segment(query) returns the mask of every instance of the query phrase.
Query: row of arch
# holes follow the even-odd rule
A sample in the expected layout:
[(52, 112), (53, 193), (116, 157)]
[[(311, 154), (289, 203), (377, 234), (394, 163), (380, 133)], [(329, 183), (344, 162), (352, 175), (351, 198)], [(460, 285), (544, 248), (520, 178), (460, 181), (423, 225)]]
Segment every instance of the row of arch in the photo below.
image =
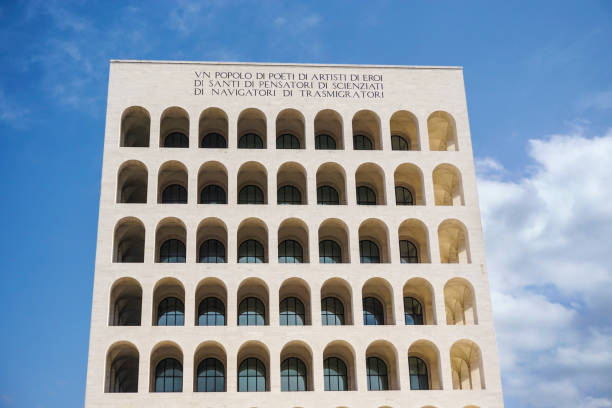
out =
[[(196, 392), (222, 392), (235, 390), (239, 392), (270, 392), (270, 350), (263, 342), (251, 340), (241, 345), (236, 355), (236, 382), (229, 385), (227, 378), (229, 369), (226, 349), (217, 341), (205, 341), (196, 348), (193, 358), (194, 368), (192, 388)], [(400, 390), (401, 386), (398, 354), (394, 345), (387, 340), (376, 340), (369, 344), (365, 352), (365, 372), (357, 374), (355, 350), (348, 341), (334, 340), (325, 347), (322, 354), (324, 391), (356, 391), (360, 387), (372, 391)], [(183, 379), (183, 351), (179, 345), (171, 341), (164, 341), (154, 346), (150, 355), (149, 392), (182, 392), (184, 388)], [(293, 340), (284, 345), (280, 353), (280, 391), (315, 391), (312, 348), (302, 340)], [(105, 392), (138, 392), (139, 352), (135, 345), (125, 340), (114, 344), (107, 350)], [(406, 385), (412, 390), (443, 390), (439, 350), (431, 341), (422, 339), (413, 342), (407, 350), (409, 378)], [(452, 389), (473, 390), (485, 389), (481, 350), (472, 340), (462, 339), (455, 342), (449, 349), (452, 375)]]
[[(242, 164), (237, 173), (236, 185), (238, 193), (236, 201), (240, 204), (268, 204), (268, 173), (264, 165), (258, 162), (251, 161)], [(130, 160), (120, 165), (117, 177), (117, 203), (147, 203), (148, 169), (141, 161)], [(226, 204), (228, 200), (228, 171), (222, 163), (215, 161), (210, 161), (203, 164), (198, 171), (198, 204)], [(308, 204), (307, 172), (301, 164), (294, 162), (286, 162), (278, 168), (276, 180), (278, 191), (277, 204)], [(187, 167), (179, 161), (168, 161), (160, 166), (158, 173), (157, 203), (187, 203), (188, 177)], [(341, 165), (333, 162), (326, 162), (319, 167), (316, 174), (317, 204), (334, 205), (347, 204), (346, 174)], [(373, 163), (364, 163), (358, 167), (355, 173), (356, 199), (357, 204), (372, 205), (386, 205), (385, 174), (381, 167)], [(398, 166), (394, 173), (395, 199), (396, 205), (425, 205), (425, 197), (422, 172), (415, 164), (405, 163)], [(435, 205), (464, 205), (464, 199), (461, 174), (455, 166), (445, 163), (436, 167), (432, 174)]]
[[(397, 246), (390, 245), (388, 228), (384, 222), (374, 217), (363, 221), (359, 226), (359, 263), (391, 263), (392, 252), (399, 250), (400, 263), (431, 263), (428, 229), (422, 221), (408, 218), (399, 225)], [(200, 263), (226, 263), (230, 261), (227, 226), (220, 218), (209, 217), (199, 223), (196, 234), (196, 261)], [(259, 218), (252, 217), (244, 220), (239, 224), (237, 231), (236, 263), (270, 263), (267, 225)], [(155, 234), (155, 262), (168, 263), (187, 263), (186, 249), (187, 233), (185, 224), (179, 218), (169, 217), (158, 222)], [(298, 218), (290, 218), (281, 222), (278, 229), (278, 263), (311, 263), (309, 243), (309, 229), (305, 222)], [(322, 221), (318, 229), (319, 253), (319, 263), (357, 263), (350, 257), (349, 228), (345, 222), (335, 217)], [(145, 262), (145, 226), (137, 217), (125, 217), (117, 222), (114, 231), (113, 262)], [(438, 227), (440, 263), (471, 263), (467, 230), (464, 224), (455, 219), (448, 219), (441, 222)]]
[[(267, 133), (267, 116), (258, 108), (247, 108), (239, 114), (237, 122), (237, 142), (238, 148), (264, 149), (270, 146)], [(229, 137), (228, 115), (221, 108), (211, 107), (203, 111), (199, 118), (198, 145), (202, 148), (227, 148)], [(138, 106), (133, 106), (124, 110), (121, 119), (121, 132), (120, 145), (124, 147), (148, 147), (150, 143), (151, 116), (145, 108)], [(334, 150), (345, 150), (344, 129), (344, 122), (342, 117), (336, 110), (326, 109), (317, 113), (314, 119), (315, 149)], [(160, 120), (160, 147), (190, 147), (190, 120), (187, 111), (179, 107), (170, 107), (163, 111)], [(276, 149), (304, 149), (306, 145), (305, 119), (302, 113), (295, 109), (284, 109), (276, 116)], [(383, 150), (383, 144), (380, 117), (371, 110), (360, 110), (352, 118), (353, 150)], [(418, 120), (414, 114), (404, 109), (394, 113), (390, 119), (390, 144), (392, 150), (421, 150)], [(455, 120), (448, 112), (436, 111), (429, 115), (427, 122), (427, 131), (430, 151), (458, 151), (457, 134)]]
[[(320, 324), (324, 326), (357, 325), (434, 325), (439, 322), (436, 314), (435, 295), (432, 285), (424, 278), (411, 278), (402, 286), (403, 320), (396, 320), (394, 290), (386, 279), (377, 277), (366, 280), (361, 289), (362, 318), (355, 317), (355, 309), (359, 314), (359, 309), (354, 303), (353, 287), (343, 278), (335, 277), (325, 281), (320, 288)], [(237, 287), (235, 316), (229, 317), (230, 297), (225, 283), (221, 279), (209, 277), (201, 280), (194, 292), (195, 318), (193, 324), (197, 326), (226, 326), (235, 324), (239, 326), (268, 326), (271, 320), (270, 287), (260, 278), (246, 278)], [(301, 278), (293, 277), (283, 281), (278, 290), (278, 321), (280, 326), (306, 326), (314, 324), (311, 286)], [(178, 279), (168, 277), (157, 281), (152, 292), (152, 326), (185, 326), (185, 287)], [(118, 280), (112, 285), (109, 300), (109, 326), (140, 326), (142, 321), (143, 290), (138, 280), (126, 277)], [(446, 320), (447, 325), (469, 325), (478, 323), (475, 295), (472, 285), (463, 278), (453, 278), (446, 282), (443, 290)]]

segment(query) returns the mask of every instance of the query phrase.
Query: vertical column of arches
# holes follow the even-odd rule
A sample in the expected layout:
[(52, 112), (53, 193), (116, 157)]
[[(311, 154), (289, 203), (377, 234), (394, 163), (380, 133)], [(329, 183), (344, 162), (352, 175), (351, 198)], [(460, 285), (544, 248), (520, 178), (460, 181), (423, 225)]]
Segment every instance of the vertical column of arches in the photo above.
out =
[(397, 352), (394, 346), (386, 340), (378, 340), (371, 343), (366, 350), (366, 372), (368, 391), (399, 390), (400, 386), (399, 372), (397, 364)]
[(462, 264), (471, 263), (471, 260), (467, 230), (464, 224), (457, 220), (453, 219), (449, 219), (442, 222), (438, 228), (438, 235), (441, 263), (460, 263)]
[(455, 151), (459, 150), (458, 147), (455, 120), (451, 115), (443, 111), (436, 111), (429, 116), (427, 122), (429, 142), (430, 151)]
[(327, 344), (323, 352), (324, 382), (324, 391), (357, 391), (357, 383), (355, 373), (355, 352), (352, 346), (344, 340), (335, 340)]
[(189, 115), (184, 109), (177, 107), (170, 107), (163, 111), (160, 120), (160, 147), (179, 148), (185, 148), (189, 147)]
[(390, 118), (391, 142), (392, 150), (399, 151), (403, 151), (412, 150), (416, 151), (420, 150), (418, 123), (416, 116), (410, 112), (403, 110), (395, 112)]
[(318, 169), (316, 175), (317, 197), (317, 204), (324, 205), (347, 205), (346, 186), (346, 174), (343, 168), (336, 163), (329, 162), (321, 165)]
[(238, 392), (263, 392), (270, 391), (270, 354), (268, 349), (263, 343), (256, 341), (248, 341), (241, 346), (238, 352), (237, 362), (238, 380), (237, 388)]
[(425, 340), (416, 340), (408, 349), (409, 378), (410, 390), (442, 390), (442, 385), (440, 371), (440, 363), (439, 352), (437, 348), (431, 341)]
[(138, 391), (138, 382), (139, 354), (137, 349), (132, 343), (126, 342), (117, 342), (110, 347), (107, 352), (106, 357), (105, 392), (110, 393), (132, 393)]
[(421, 170), (415, 165), (408, 163), (404, 163), (396, 168), (394, 175), (395, 197), (396, 205), (425, 205), (425, 197), (423, 187), (423, 176)]
[(309, 246), (308, 227), (302, 220), (295, 218), (290, 218), (281, 222), (278, 231), (278, 263), (309, 263)]
[(382, 145), (380, 131), (380, 119), (375, 113), (369, 110), (361, 110), (354, 115), (352, 120), (353, 138), (353, 150), (382, 150)]
[(321, 285), (321, 311), (322, 325), (327, 326), (354, 325), (352, 301), (352, 289), (349, 283), (343, 279), (339, 278), (330, 278)]
[(149, 392), (183, 392), (183, 353), (180, 347), (175, 343), (170, 341), (166, 341), (157, 344), (152, 350), (150, 360), (150, 381)]
[(268, 263), (268, 231), (267, 227), (263, 221), (257, 218), (249, 218), (242, 221), (238, 227), (237, 240), (238, 244), (237, 263)]
[(202, 112), (199, 119), (199, 148), (227, 148), (228, 132), (228, 118), (226, 113), (222, 110), (215, 107), (211, 107)]
[(174, 278), (164, 278), (156, 283), (153, 292), (153, 311), (152, 322), (154, 326), (184, 326), (184, 321), (185, 309), (184, 305), (185, 301), (185, 290), (183, 284), (178, 280)]
[(389, 282), (382, 278), (372, 278), (365, 282), (362, 288), (363, 320), (363, 325), (395, 325), (394, 313), (393, 294), (393, 289)]
[(326, 109), (325, 110), (319, 111), (315, 117), (314, 124), (315, 149), (320, 150), (344, 150), (343, 131), (343, 123), (341, 115), (334, 110)]
[(169, 217), (159, 221), (156, 231), (156, 262), (161, 263), (186, 263), (186, 227), (182, 221), (173, 217)]
[(113, 283), (110, 293), (109, 316), (109, 326), (141, 326), (142, 302), (142, 288), (138, 282), (132, 278), (121, 278)]
[(193, 392), (225, 392), (227, 389), (226, 378), (227, 356), (225, 348), (220, 343), (213, 341), (206, 341), (198, 345), (194, 354), (194, 371)]
[(400, 225), (398, 231), (400, 258), (400, 263), (430, 263), (429, 242), (429, 238), (427, 228), (422, 221), (415, 219), (406, 219)]
[(134, 217), (125, 217), (117, 222), (114, 232), (113, 262), (121, 263), (144, 262), (145, 232), (144, 224), (138, 219)]
[(312, 350), (307, 344), (301, 341), (296, 340), (288, 343), (282, 348), (280, 355), (281, 367), (280, 366), (281, 378), (281, 391), (311, 391), (314, 389), (313, 385)]
[(436, 324), (434, 293), (432, 286), (429, 282), (422, 278), (412, 278), (406, 282), (403, 288), (404, 316), (404, 325), (431, 325)]
[(241, 112), (238, 118), (238, 149), (266, 149), (267, 145), (267, 120), (265, 114), (257, 108), (248, 108)]
[(146, 203), (147, 197), (148, 172), (146, 167), (142, 162), (135, 160), (131, 160), (122, 164), (119, 169), (117, 177), (117, 194), (116, 203)]
[(306, 171), (303, 166), (295, 162), (287, 162), (280, 166), (277, 173), (277, 204), (288, 204), (299, 205), (308, 203), (307, 192), (307, 178)]
[(341, 219), (332, 218), (324, 220), (320, 225), (318, 230), (319, 246), (319, 263), (350, 263), (350, 252), (348, 226)]
[(386, 205), (385, 192), (385, 176), (383, 170), (377, 165), (373, 163), (365, 163), (360, 165), (355, 173), (357, 204), (362, 205)]
[(388, 242), (388, 231), (386, 225), (381, 220), (375, 219), (367, 219), (360, 224), (359, 229), (359, 243), (360, 263), (390, 263), (390, 258)]
[(227, 170), (225, 166), (219, 162), (215, 161), (210, 161), (203, 164), (200, 168), (198, 174), (198, 191), (199, 195), (198, 199), (198, 203), (203, 204), (227, 204), (228, 180)]
[(186, 166), (182, 163), (177, 161), (168, 161), (160, 166), (158, 174), (158, 197), (157, 202), (167, 204), (186, 204), (188, 200), (188, 175)]
[(305, 120), (303, 115), (298, 111), (294, 109), (284, 109), (277, 115), (276, 124), (276, 149), (305, 149)]
[(121, 124), (120, 147), (149, 147), (150, 141), (150, 126), (151, 122), (149, 112), (144, 108), (137, 106), (133, 106), (126, 109), (123, 113), (121, 119)]
[(455, 166), (448, 164), (441, 164), (434, 169), (433, 174), (434, 196), (436, 205), (451, 206), (465, 205), (464, 198), (461, 176), (460, 172)]
[(452, 373), (453, 389), (472, 390), (476, 390), (485, 389), (484, 375), (483, 371), (482, 356), (480, 349), (472, 340), (463, 339), (454, 343), (450, 349), (450, 353)]
[(279, 289), (279, 299), (280, 301), (279, 310), (280, 326), (297, 326), (312, 325), (310, 300), (311, 298), (309, 285), (302, 278), (289, 278), (282, 283)]
[(477, 324), (478, 322), (474, 292), (472, 285), (467, 280), (460, 278), (453, 278), (446, 283), (444, 287), (444, 295), (447, 325), (460, 325)]
[(247, 278), (241, 282), (237, 292), (238, 312), (237, 320), (239, 326), (260, 326), (269, 325), (269, 312), (270, 308), (269, 301), (269, 289), (265, 282), (257, 278)]
[(209, 217), (201, 221), (197, 229), (196, 241), (197, 255), (196, 263), (227, 263), (227, 236), (227, 228), (224, 222), (217, 218), (213, 217)]
[(243, 164), (239, 169), (237, 176), (238, 204), (267, 204), (268, 191), (267, 172), (264, 166), (257, 162), (252, 161)]
[(227, 312), (228, 298), (227, 289), (224, 283), (219, 279), (210, 277), (204, 279), (198, 283), (195, 293), (195, 326), (226, 326), (228, 319)]

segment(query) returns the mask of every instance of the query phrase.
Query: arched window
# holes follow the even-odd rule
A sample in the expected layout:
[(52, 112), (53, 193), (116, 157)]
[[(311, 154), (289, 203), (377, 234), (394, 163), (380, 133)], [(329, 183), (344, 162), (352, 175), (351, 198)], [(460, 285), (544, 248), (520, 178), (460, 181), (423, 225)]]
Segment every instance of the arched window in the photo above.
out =
[(238, 252), (238, 263), (264, 263), (265, 261), (264, 248), (261, 243), (253, 239), (249, 239), (241, 243)]
[(336, 143), (333, 137), (329, 135), (325, 134), (320, 134), (315, 137), (315, 149), (320, 150), (336, 150)]
[(409, 357), (410, 390), (429, 390), (429, 386), (428, 371), (427, 367), (424, 361), (417, 357)]
[(380, 255), (378, 246), (373, 241), (369, 240), (361, 240), (359, 244), (360, 256), (360, 263), (380, 263)]
[(199, 263), (226, 263), (225, 247), (223, 243), (214, 239), (210, 239), (205, 241), (200, 245), (199, 256)]
[(179, 299), (175, 297), (169, 297), (164, 299), (160, 302), (158, 306), (157, 321), (157, 326), (184, 326), (184, 306), (183, 302)]
[(281, 365), (281, 391), (306, 391), (307, 387), (307, 373), (306, 366), (303, 361), (295, 357), (291, 357), (284, 360)]
[(247, 185), (240, 190), (238, 198), (238, 204), (264, 204), (264, 195), (261, 189), (254, 185)]
[(187, 204), (187, 191), (182, 185), (176, 184), (171, 184), (164, 189), (162, 193), (162, 203), (167, 204), (167, 203), (174, 204)]
[(129, 355), (125, 355), (116, 358), (111, 364), (108, 391), (110, 393), (130, 393), (138, 391), (138, 366), (139, 362), (137, 356)]
[(224, 136), (218, 133), (209, 133), (202, 138), (200, 148), (227, 148), (226, 140)]
[(238, 148), (259, 149), (264, 149), (262, 138), (256, 134), (252, 133), (245, 134), (239, 139)]
[(302, 204), (301, 194), (299, 190), (294, 186), (290, 185), (286, 185), (279, 188), (277, 194), (277, 204), (292, 204), (297, 205)]
[(240, 363), (239, 370), (238, 392), (266, 392), (266, 369), (264, 363), (260, 360), (256, 358), (247, 358)]
[(342, 254), (341, 248), (339, 244), (332, 240), (324, 240), (319, 242), (319, 263), (342, 263)]
[(321, 205), (339, 205), (339, 195), (336, 189), (330, 186), (321, 186), (317, 188), (317, 203)]
[(226, 194), (225, 190), (221, 186), (215, 185), (208, 185), (202, 189), (200, 197), (200, 204), (227, 204)]
[(280, 326), (303, 326), (305, 323), (305, 310), (304, 305), (298, 298), (294, 297), (288, 297), (281, 301), (280, 306)]
[(295, 135), (289, 134), (283, 134), (278, 136), (276, 140), (276, 149), (300, 149), (300, 144), (299, 140)]
[(198, 364), (197, 373), (197, 392), (225, 392), (225, 371), (223, 363), (217, 359), (213, 358), (206, 358)]
[(334, 297), (327, 297), (321, 300), (321, 305), (322, 325), (345, 325), (345, 318), (344, 307), (342, 303), (338, 298)]
[(384, 361), (379, 358), (375, 357), (367, 357), (367, 367), (368, 389), (370, 391), (389, 390), (387, 367)]
[(363, 315), (364, 325), (384, 325), (384, 311), (382, 303), (377, 299), (373, 297), (364, 297), (363, 300)]
[(173, 358), (166, 358), (158, 363), (156, 368), (155, 387), (155, 392), (182, 392), (183, 374), (182, 366), (180, 362)]
[(410, 145), (409, 141), (408, 141), (401, 136), (397, 135), (393, 135), (391, 138), (392, 144), (392, 150), (405, 151), (411, 150), (410, 149)]
[(396, 205), (414, 205), (414, 201), (412, 192), (407, 188), (402, 186), (396, 186), (395, 191)]
[(341, 359), (334, 357), (330, 357), (324, 360), (324, 373), (325, 391), (348, 391), (348, 380), (346, 364)]
[(399, 240), (400, 251), (400, 255), (401, 263), (419, 263), (419, 259), (418, 252), (416, 245), (412, 242), (407, 240)]
[(180, 132), (172, 132), (165, 137), (163, 147), (174, 148), (188, 148), (188, 137), (184, 134)]
[(368, 136), (358, 134), (353, 136), (354, 150), (373, 150), (373, 144), (371, 140)]
[(359, 186), (356, 188), (357, 198), (357, 204), (362, 205), (377, 205), (376, 198), (376, 193), (370, 188), (366, 186)]
[(200, 302), (198, 309), (198, 326), (225, 326), (225, 306), (222, 301), (215, 297), (208, 297)]
[(141, 322), (141, 296), (126, 296), (116, 300), (114, 305), (113, 320), (113, 326), (140, 326)]
[(298, 241), (292, 240), (284, 240), (279, 244), (278, 249), (279, 263), (303, 263), (303, 251), (302, 247)]
[(257, 298), (253, 297), (247, 297), (240, 302), (238, 313), (238, 326), (261, 326), (265, 325), (265, 307), (262, 301)]
[(404, 297), (404, 305), (405, 325), (423, 325), (423, 311), (421, 303), (416, 299), (412, 297)]
[(177, 239), (169, 239), (162, 244), (160, 248), (160, 263), (185, 263), (186, 261), (185, 246), (183, 242)]

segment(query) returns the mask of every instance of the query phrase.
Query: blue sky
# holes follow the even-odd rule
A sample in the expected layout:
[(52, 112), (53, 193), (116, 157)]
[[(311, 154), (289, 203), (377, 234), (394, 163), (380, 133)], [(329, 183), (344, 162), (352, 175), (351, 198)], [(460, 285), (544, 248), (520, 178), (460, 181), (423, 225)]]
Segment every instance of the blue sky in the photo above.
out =
[(94, 2), (48, 1), (0, 2), (0, 100), (1, 168), (5, 185), (1, 205), (5, 227), (0, 239), (5, 264), (1, 273), (0, 296), (5, 311), (0, 346), (6, 353), (0, 372), (0, 407), (70, 407), (83, 405), (109, 58), (425, 65), (459, 65), (464, 67), (474, 150), (477, 162), (494, 306), (500, 346), (506, 406), (511, 407), (612, 407), (612, 323), (609, 316), (612, 273), (608, 260), (612, 194), (610, 186), (612, 143), (612, 3), (604, 1), (472, 2), (337, 2), (258, 1)]

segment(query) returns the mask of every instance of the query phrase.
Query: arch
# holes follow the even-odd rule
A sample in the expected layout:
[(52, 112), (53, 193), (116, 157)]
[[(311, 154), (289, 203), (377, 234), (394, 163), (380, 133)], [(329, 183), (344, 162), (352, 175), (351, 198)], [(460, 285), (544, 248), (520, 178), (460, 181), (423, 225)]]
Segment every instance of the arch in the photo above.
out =
[(393, 114), (390, 119), (390, 129), (392, 138), (395, 136), (399, 137), (407, 143), (407, 149), (401, 149), (392, 142), (392, 150), (420, 150), (419, 135), (418, 122), (416, 116), (411, 112), (404, 110), (400, 110)]
[(427, 122), (430, 151), (459, 151), (458, 147), (456, 129), (455, 120), (449, 113), (442, 111), (436, 111), (429, 116)]
[[(261, 392), (270, 391), (270, 382), (269, 378), (270, 366), (270, 354), (268, 349), (262, 342), (254, 341), (248, 341), (241, 346), (237, 354), (238, 373), (237, 377), (238, 381), (237, 388), (238, 392), (253, 391)], [(256, 377), (256, 380), (251, 380), (251, 386), (254, 382), (255, 387), (249, 386), (248, 378), (250, 375), (246, 371), (248, 368), (251, 372), (256, 371), (260, 374)], [(263, 366), (263, 372), (261, 372), (261, 366)], [(261, 365), (255, 361), (253, 360), (258, 360)]]
[(171, 341), (165, 341), (157, 344), (152, 350), (150, 360), (150, 392), (182, 392), (183, 384), (183, 372), (182, 368), (183, 364), (183, 353), (181, 348), (175, 343)]
[[(366, 367), (369, 359), (379, 359), (385, 364), (387, 369), (388, 387), (389, 390), (400, 390), (400, 384), (397, 353), (396, 349), (390, 342), (383, 340), (376, 340), (369, 345), (366, 350)], [(374, 390), (377, 388), (372, 386), (377, 384), (370, 379), (368, 382), (368, 390)]]
[[(385, 176), (381, 167), (373, 163), (365, 163), (360, 165), (355, 173), (355, 180), (358, 191), (360, 187), (367, 187), (373, 190), (375, 194), (375, 205), (386, 205), (385, 184)], [(358, 193), (357, 199), (357, 203), (361, 205)], [(366, 202), (362, 203), (366, 205)]]
[(281, 391), (313, 391), (313, 383), (312, 350), (304, 341), (294, 340), (286, 344), (282, 349), (280, 354), (281, 368)]
[[(285, 280), (281, 285), (279, 289), (280, 313), (280, 325), (289, 325), (294, 326), (311, 325), (311, 309), (310, 304), (311, 294), (310, 287), (304, 279), (294, 277)], [(287, 303), (284, 301), (290, 299)]]
[(116, 280), (113, 284), (110, 291), (109, 318), (109, 326), (141, 326), (142, 296), (142, 287), (136, 279), (126, 277)]
[(150, 139), (150, 123), (151, 121), (149, 112), (145, 108), (138, 106), (133, 106), (124, 110), (121, 119), (121, 124), (120, 147), (149, 147)]
[[(237, 262), (242, 263), (268, 263), (268, 230), (266, 224), (260, 219), (252, 217), (244, 220), (239, 225), (237, 234), (238, 250)], [(263, 248), (263, 259), (261, 259), (258, 251), (252, 253), (250, 252), (241, 254), (240, 246), (248, 240), (253, 240), (258, 242)], [(250, 259), (240, 259), (245, 256), (250, 257), (256, 257), (257, 259), (252, 262)], [(252, 249), (255, 250), (255, 246), (246, 243), (248, 251)]]
[(202, 148), (227, 148), (228, 132), (228, 118), (226, 113), (222, 109), (215, 107), (206, 108), (200, 115), (199, 122), (199, 138), (198, 145)]
[(309, 263), (309, 233), (307, 225), (301, 220), (297, 218), (290, 218), (281, 222), (278, 231), (279, 253), (279, 263)]
[(305, 119), (301, 112), (295, 109), (283, 109), (277, 116), (276, 121), (276, 149), (305, 149)]
[(414, 307), (411, 310), (409, 306), (414, 306), (414, 302), (406, 302), (406, 298), (415, 299), (421, 306), (421, 311), (422, 321), (420, 324), (433, 325), (437, 323), (437, 319), (436, 317), (434, 291), (432, 285), (426, 280), (422, 278), (411, 278), (403, 285), (404, 311), (404, 323), (407, 325), (414, 325), (420, 323), (413, 317), (411, 312), (415, 312)]
[(110, 393), (130, 393), (138, 391), (139, 353), (137, 349), (132, 343), (126, 341), (122, 341), (113, 344), (109, 348), (106, 355), (105, 392)]
[(198, 186), (199, 198), (198, 202), (201, 204), (227, 204), (228, 181), (227, 170), (224, 165), (217, 161), (210, 161), (203, 164), (200, 168), (198, 174)]
[(328, 162), (321, 165), (317, 170), (316, 176), (317, 194), (317, 204), (335, 204), (335, 200), (332, 200), (333, 194), (321, 190), (325, 187), (335, 190), (338, 196), (338, 204), (346, 205), (347, 201), (346, 192), (346, 174), (343, 168), (339, 164), (332, 162)]
[[(350, 253), (348, 227), (342, 220), (335, 218), (331, 218), (323, 221), (320, 225), (318, 230), (319, 246), (319, 263), (350, 263)], [(340, 248), (341, 252), (338, 257), (335, 251), (331, 252), (326, 250), (328, 248), (325, 243), (325, 241), (331, 241), (337, 244)]]
[(118, 221), (115, 227), (114, 232), (113, 262), (120, 263), (144, 262), (145, 230), (144, 224), (138, 219), (134, 217), (125, 217)]
[(330, 149), (331, 146), (327, 144), (317, 144), (316, 138), (323, 134), (331, 137), (335, 144), (335, 149), (331, 150), (344, 150), (343, 135), (343, 121), (341, 115), (333, 109), (325, 109), (318, 112), (314, 120), (315, 142), (315, 149)]
[(440, 164), (434, 169), (433, 174), (435, 204), (448, 206), (459, 205), (465, 205), (462, 183), (460, 171), (454, 166), (450, 164)]
[(117, 174), (117, 203), (147, 203), (148, 170), (142, 162), (135, 160), (130, 160), (125, 162), (121, 165)]
[[(267, 171), (264, 166), (257, 162), (251, 161), (243, 164), (238, 171), (237, 180), (237, 189), (240, 193), (246, 186), (254, 186), (260, 189), (263, 194), (263, 203), (258, 198), (255, 203), (263, 204), (267, 204), (267, 192), (268, 188), (267, 177)], [(238, 199), (238, 203), (252, 203), (251, 201), (242, 199), (242, 200), (239, 192)]]
[[(378, 277), (374, 277), (365, 282), (362, 288), (362, 297), (364, 305), (363, 312), (363, 317), (364, 325), (395, 325), (393, 299), (393, 289), (387, 280)], [(383, 308), (382, 312), (383, 322), (375, 315), (377, 311), (376, 308), (376, 302), (380, 302)], [(370, 306), (374, 306), (373, 310)]]
[(210, 277), (201, 280), (196, 287), (195, 296), (195, 326), (223, 326), (227, 325), (227, 305), (228, 303), (227, 288), (223, 281), (219, 279)]
[[(277, 173), (277, 186), (279, 193), (277, 196), (278, 204), (307, 204), (308, 202), (307, 196), (306, 171), (303, 166), (295, 162), (287, 162), (280, 166)], [(299, 193), (299, 197), (287, 196), (281, 194), (281, 189), (286, 186), (292, 186), (297, 189)]]
[[(184, 313), (185, 291), (184, 286), (178, 279), (168, 277), (162, 279), (157, 282), (153, 290), (152, 325), (155, 326), (184, 326)], [(168, 299), (170, 301), (163, 302)]]
[(442, 390), (442, 378), (441, 373), (439, 352), (437, 348), (431, 341), (425, 340), (417, 340), (411, 344), (408, 350), (409, 376), (410, 389), (415, 390)]
[[(249, 108), (242, 111), (239, 116), (237, 125), (238, 127), (238, 148), (257, 148), (266, 149), (267, 145), (267, 120), (265, 115), (261, 110), (254, 108)], [(261, 141), (261, 148), (260, 144), (255, 142), (256, 138), (246, 135), (256, 135)]]
[[(247, 278), (241, 282), (237, 292), (238, 314), (238, 325), (269, 325), (269, 289), (265, 282), (257, 278)], [(243, 304), (243, 300), (256, 299), (260, 301), (264, 309), (263, 316), (261, 316), (261, 307), (254, 301), (248, 301)], [(262, 322), (260, 317), (263, 317), (263, 322)]]
[(453, 389), (472, 390), (485, 390), (485, 385), (481, 350), (477, 344), (470, 340), (462, 339), (454, 343), (451, 347), (450, 352), (452, 376), (453, 385)]
[[(382, 146), (380, 134), (380, 119), (373, 111), (367, 110), (362, 110), (354, 114), (352, 121), (353, 137), (353, 150), (381, 150)], [(368, 149), (359, 148), (355, 145), (356, 137), (364, 136), (370, 140), (372, 144), (372, 148)]]
[(447, 325), (463, 325), (478, 324), (478, 319), (477, 315), (476, 304), (473, 286), (466, 280), (462, 278), (453, 278), (446, 283), (444, 289), (444, 293), (446, 316)]
[(438, 226), (438, 236), (440, 252), (440, 257), (441, 263), (461, 263), (459, 264), (471, 263), (471, 257), (469, 247), (469, 241), (467, 231), (464, 224), (455, 219), (446, 219)]
[(156, 262), (167, 263), (186, 263), (186, 228), (184, 223), (177, 218), (171, 217), (167, 217), (159, 222), (156, 229)]
[(226, 391), (226, 377), (227, 357), (225, 348), (219, 343), (215, 341), (206, 341), (199, 344), (194, 353), (194, 369), (193, 388), (194, 392), (222, 392)]
[[(415, 261), (419, 261), (417, 263), (430, 263), (429, 238), (428, 230), (426, 226), (422, 221), (415, 219), (407, 219), (401, 223), (398, 229), (398, 235), (400, 250), (400, 263), (411, 263)], [(402, 241), (406, 241), (413, 244), (416, 248), (416, 259), (414, 256), (414, 252), (407, 250), (408, 244), (402, 244)]]
[[(390, 263), (390, 258), (388, 242), (388, 231), (386, 225), (380, 220), (371, 218), (362, 222), (359, 227), (360, 253), (360, 263)], [(371, 241), (378, 247), (379, 253), (378, 262), (374, 252), (368, 251), (368, 250), (371, 245), (366, 245), (367, 241)]]
[(188, 178), (186, 166), (182, 163), (177, 161), (168, 161), (161, 165), (158, 174), (158, 195), (157, 204), (164, 203), (164, 192), (168, 187), (175, 186), (180, 186), (185, 191), (178, 196), (177, 195), (176, 200), (169, 201), (172, 203), (187, 203)]
[(196, 258), (196, 262), (203, 263), (227, 263), (227, 226), (223, 221), (215, 217), (208, 217), (200, 222), (197, 229), (196, 240), (196, 245), (197, 251)]
[[(346, 391), (357, 391), (357, 385), (355, 373), (355, 352), (352, 346), (347, 342), (343, 340), (334, 340), (327, 344), (323, 352), (324, 367), (326, 359), (333, 358), (340, 359), (346, 367)], [(324, 371), (325, 390), (333, 390), (333, 379), (329, 377), (334, 375), (334, 365), (328, 365), (328, 369)]]
[[(353, 297), (351, 285), (345, 280), (341, 278), (330, 278), (324, 282), (321, 288), (321, 304), (322, 321), (323, 325), (354, 325), (352, 298)], [(342, 308), (338, 309), (334, 303), (325, 299), (336, 299), (341, 302)], [(340, 311), (343, 312), (341, 317), (338, 315)]]
[(423, 187), (423, 175), (420, 169), (416, 165), (409, 163), (405, 163), (398, 166), (394, 172), (395, 194), (396, 205), (425, 205), (425, 197)]
[(160, 121), (160, 147), (176, 147), (185, 148), (189, 147), (189, 114), (183, 109), (177, 106), (168, 108), (162, 113)]

